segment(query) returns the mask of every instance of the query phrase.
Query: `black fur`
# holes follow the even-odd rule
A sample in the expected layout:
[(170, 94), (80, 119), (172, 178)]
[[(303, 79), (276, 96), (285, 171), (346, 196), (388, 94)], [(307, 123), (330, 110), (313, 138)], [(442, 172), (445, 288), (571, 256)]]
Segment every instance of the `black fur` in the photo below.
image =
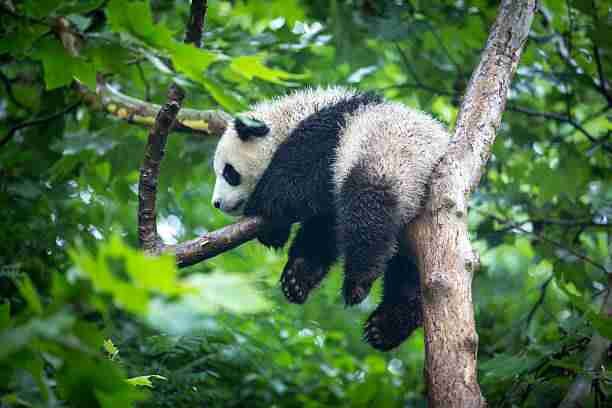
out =
[(317, 287), (329, 270), (330, 266), (336, 261), (338, 254), (334, 232), (335, 226), (333, 217), (314, 217), (302, 224), (298, 233), (292, 243), (289, 253), (289, 259), (281, 276), (281, 287), (286, 297), (290, 302), (301, 304), (305, 302), (311, 290)]
[(269, 133), (269, 127), (264, 123), (255, 119), (245, 117), (237, 116), (234, 121), (234, 126), (239, 137), (242, 141), (246, 141), (252, 137), (263, 137)]
[(366, 321), (364, 328), (364, 339), (373, 347), (382, 351), (388, 351), (398, 346), (411, 335), (414, 330), (422, 324), (422, 311), (420, 285), (418, 270), (413, 257), (405, 255), (396, 254), (389, 262), (385, 271), (384, 276), (382, 301), (377, 308)]
[(332, 174), (335, 150), (338, 144), (340, 131), (346, 123), (345, 115), (353, 113), (361, 106), (382, 102), (379, 97), (369, 94), (361, 94), (343, 100), (336, 104), (323, 107), (299, 123), (284, 143), (280, 145), (249, 199), (244, 212), (246, 216), (259, 215), (268, 219), (272, 225), (260, 234), (259, 240), (266, 245), (278, 248), (284, 246), (288, 239), (291, 223), (302, 222), (300, 230), (296, 236), (289, 251), (289, 258), (281, 277), (281, 287), (288, 300), (294, 303), (304, 303), (311, 290), (317, 287), (341, 252), (345, 257), (345, 276), (343, 290), (346, 303), (350, 305), (361, 302), (367, 295), (375, 279), (384, 273), (383, 301), (367, 320), (364, 330), (364, 338), (374, 347), (380, 350), (388, 350), (399, 345), (421, 324), (421, 301), (418, 274), (413, 259), (396, 253), (399, 234), (402, 227), (397, 197), (388, 179), (372, 179), (363, 163), (358, 163), (350, 172), (339, 194), (335, 198)]
[(337, 200), (338, 228), (338, 241), (345, 259), (345, 270), (343, 292), (344, 298), (347, 305), (353, 305), (361, 302), (367, 296), (374, 281), (378, 277), (385, 271), (387, 264), (396, 252), (401, 222), (398, 204), (399, 200), (388, 181), (383, 179), (373, 179), (362, 163), (357, 163), (351, 170), (344, 183)]
[(369, 104), (382, 102), (380, 97), (368, 93), (354, 96), (343, 100), (333, 105), (325, 106), (300, 122), (288, 137), (286, 141), (278, 147), (268, 167), (263, 174), (245, 207), (245, 215), (261, 215), (276, 223), (285, 224), (306, 220), (314, 216), (333, 214), (333, 190), (332, 173), (333, 157), (339, 138), (339, 132), (346, 122), (345, 115), (352, 113), (360, 107)]

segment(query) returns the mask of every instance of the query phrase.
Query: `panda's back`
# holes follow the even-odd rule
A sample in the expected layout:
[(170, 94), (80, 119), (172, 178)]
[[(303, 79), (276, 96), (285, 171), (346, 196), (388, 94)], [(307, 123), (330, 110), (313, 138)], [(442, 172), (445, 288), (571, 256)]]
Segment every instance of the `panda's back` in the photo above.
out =
[(398, 103), (383, 102), (364, 106), (349, 117), (339, 139), (334, 166), (334, 184), (336, 188), (336, 195), (340, 192), (345, 181), (352, 172), (361, 172), (360, 177), (368, 180), (374, 186), (391, 189), (399, 199), (403, 218), (407, 221), (413, 217), (420, 206), (433, 168), (446, 151), (450, 139), (447, 131), (440, 123), (424, 112), (412, 109)]

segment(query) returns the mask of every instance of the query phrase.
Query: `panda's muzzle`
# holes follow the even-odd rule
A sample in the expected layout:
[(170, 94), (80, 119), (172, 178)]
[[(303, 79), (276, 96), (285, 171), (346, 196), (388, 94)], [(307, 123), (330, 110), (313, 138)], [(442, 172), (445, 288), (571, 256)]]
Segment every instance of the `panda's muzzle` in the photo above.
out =
[(225, 205), (224, 204), (221, 200), (215, 200), (213, 203), (214, 207), (219, 209), (224, 212), (231, 215), (235, 215), (241, 211), (245, 201), (244, 199), (239, 199), (233, 206), (229, 207)]

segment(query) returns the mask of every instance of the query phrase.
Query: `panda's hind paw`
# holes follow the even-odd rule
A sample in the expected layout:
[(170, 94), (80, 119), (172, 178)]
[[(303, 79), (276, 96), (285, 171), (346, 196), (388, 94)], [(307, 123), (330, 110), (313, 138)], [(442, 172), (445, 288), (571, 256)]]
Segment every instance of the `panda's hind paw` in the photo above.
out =
[(388, 351), (397, 347), (411, 335), (412, 333), (420, 324), (419, 312), (408, 305), (396, 304), (387, 304), (383, 303), (372, 313), (365, 323), (363, 336), (364, 340), (374, 348), (381, 351)]
[(306, 301), (310, 291), (316, 287), (324, 275), (319, 268), (310, 265), (306, 259), (302, 258), (290, 258), (285, 267), (281, 276), (280, 282), (283, 293), (289, 302), (298, 304), (302, 304)]
[(373, 281), (366, 281), (358, 283), (351, 281), (345, 279), (343, 287), (343, 295), (345, 302), (346, 306), (353, 306), (358, 304), (362, 302), (368, 295), (372, 287)]

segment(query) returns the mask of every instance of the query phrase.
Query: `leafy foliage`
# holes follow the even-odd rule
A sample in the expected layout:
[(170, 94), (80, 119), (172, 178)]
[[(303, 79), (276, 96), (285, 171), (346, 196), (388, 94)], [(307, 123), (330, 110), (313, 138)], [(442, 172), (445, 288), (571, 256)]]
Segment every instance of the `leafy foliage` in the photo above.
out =
[[(302, 85), (344, 84), (372, 91), (427, 111), (452, 127), (462, 95), (496, 12), (496, 5), (482, 0), (426, 2), (418, 1), (210, 1), (202, 50), (182, 42), (189, 9), (188, 1), (23, 0), (2, 2), (0, 13), (0, 208), (4, 209), (0, 224), (0, 404), (8, 406), (245, 406), (424, 406), (423, 339), (420, 331), (398, 350), (383, 355), (367, 348), (360, 339), (360, 324), (376, 303), (374, 298), (349, 311), (340, 305), (338, 270), (304, 308), (286, 304), (275, 285), (286, 256), (250, 244), (180, 272), (169, 258), (150, 259), (136, 249), (136, 185), (147, 130), (117, 120), (83, 103), (74, 80), (94, 88), (97, 74), (129, 96), (160, 103), (171, 80), (188, 89), (187, 105), (204, 109), (220, 107), (235, 114), (254, 102)], [(604, 0), (543, 1), (511, 91), (508, 107), (483, 183), (473, 197), (469, 224), (483, 263), (474, 283), (480, 350), (480, 381), (491, 406), (556, 407), (577, 373), (593, 378), (593, 391), (584, 406), (604, 406), (612, 397), (609, 363), (596, 372), (583, 371), (587, 344), (595, 333), (612, 339), (612, 322), (599, 311), (610, 281), (612, 196), (611, 169), (612, 29), (609, 6)], [(215, 140), (181, 134), (171, 135), (158, 191), (159, 229), (166, 242), (185, 239), (232, 221), (209, 206), (213, 178), (211, 161)]]

